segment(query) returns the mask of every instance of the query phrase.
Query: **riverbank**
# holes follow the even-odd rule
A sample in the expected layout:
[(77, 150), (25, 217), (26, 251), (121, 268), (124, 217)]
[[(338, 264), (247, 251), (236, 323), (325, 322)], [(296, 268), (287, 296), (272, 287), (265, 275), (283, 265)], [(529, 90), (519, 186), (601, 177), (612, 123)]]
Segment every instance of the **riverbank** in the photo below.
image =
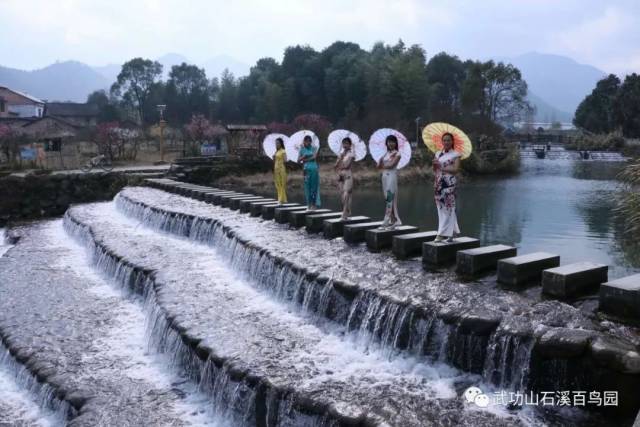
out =
[[(216, 186), (226, 188), (233, 188), (258, 189), (264, 191), (275, 191), (272, 171), (244, 175), (227, 175), (215, 181)], [(355, 164), (353, 168), (354, 186), (362, 188), (375, 188), (381, 185), (380, 171), (370, 164)], [(406, 167), (400, 170), (398, 175), (400, 183), (433, 182), (433, 173), (430, 168), (415, 165)], [(321, 190), (334, 190), (338, 185), (337, 175), (333, 168), (333, 163), (320, 163), (319, 168)], [(303, 188), (303, 176), (301, 168), (296, 167), (292, 170), (288, 170), (288, 189), (299, 190)]]

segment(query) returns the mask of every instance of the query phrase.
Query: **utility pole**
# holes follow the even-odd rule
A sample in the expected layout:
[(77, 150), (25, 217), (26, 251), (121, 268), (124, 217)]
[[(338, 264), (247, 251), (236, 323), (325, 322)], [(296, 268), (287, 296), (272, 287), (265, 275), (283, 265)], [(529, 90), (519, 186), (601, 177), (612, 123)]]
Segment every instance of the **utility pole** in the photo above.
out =
[(161, 105), (157, 105), (157, 108), (159, 112), (160, 118), (159, 122), (160, 136), (160, 146), (161, 162), (164, 162), (164, 129), (166, 126), (166, 121), (164, 120), (163, 113), (166, 108), (166, 105), (162, 104)]

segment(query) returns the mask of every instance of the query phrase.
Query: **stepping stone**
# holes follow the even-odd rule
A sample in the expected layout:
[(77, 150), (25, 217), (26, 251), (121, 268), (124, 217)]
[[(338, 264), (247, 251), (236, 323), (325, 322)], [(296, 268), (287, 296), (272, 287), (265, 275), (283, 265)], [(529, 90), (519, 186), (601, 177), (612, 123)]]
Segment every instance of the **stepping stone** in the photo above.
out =
[(480, 273), (490, 270), (496, 269), (498, 261), (504, 258), (515, 257), (517, 254), (517, 250), (515, 247), (500, 244), (463, 250), (457, 252), (457, 263), (456, 272), (463, 276), (472, 277)]
[(395, 256), (400, 259), (406, 259), (411, 257), (420, 255), (422, 250), (422, 243), (434, 240), (437, 235), (437, 231), (426, 231), (424, 232), (419, 232), (393, 236), (392, 241), (392, 251)]
[(246, 199), (246, 198), (255, 197), (254, 195), (248, 194), (236, 194), (238, 195), (225, 196), (221, 197), (221, 206), (224, 207), (230, 208), (231, 207), (231, 203), (235, 200)]
[(282, 204), (274, 203), (276, 204), (268, 204), (261, 206), (261, 212), (262, 218), (266, 220), (270, 220), (274, 219), (275, 213), (275, 209), (282, 207), (282, 208), (287, 207), (301, 207), (306, 208), (306, 207), (296, 203), (292, 203)]
[(542, 271), (551, 268), (559, 266), (560, 262), (560, 256), (544, 252), (536, 252), (528, 254), (504, 259), (498, 261), (497, 271), (498, 271), (497, 281), (501, 283), (510, 286), (518, 286), (526, 284), (533, 281), (539, 281), (542, 275)]
[(215, 205), (221, 205), (223, 201), (223, 199), (235, 196), (245, 196), (245, 194), (233, 192), (227, 192), (229, 193), (225, 193), (215, 194), (212, 198), (212, 203)]
[(244, 200), (240, 201), (239, 208), (240, 212), (245, 213), (246, 213), (250, 212), (251, 204), (252, 203), (258, 201), (256, 202), (260, 202), (271, 203), (276, 201), (273, 199), (265, 198), (261, 198), (257, 200)]
[(298, 211), (301, 212), (309, 209), (305, 206), (295, 206), (293, 207), (276, 207), (274, 211), (274, 218), (277, 223), (284, 224), (290, 222), (290, 213)]
[(299, 211), (293, 212), (289, 215), (289, 222), (292, 227), (299, 228), (305, 225), (305, 220), (307, 216), (317, 214), (328, 213), (332, 212), (328, 209), (324, 209), (308, 210), (303, 211)]
[(207, 196), (211, 194), (217, 194), (221, 191), (220, 190), (214, 189), (207, 189), (209, 190), (205, 190), (196, 192), (195, 197), (199, 200), (206, 200)]
[(234, 198), (230, 199), (229, 207), (233, 210), (238, 210), (240, 207), (240, 203), (243, 201), (248, 201), (263, 200), (263, 198), (259, 196), (249, 196), (251, 197), (241, 198)]
[(323, 228), (323, 222), (327, 219), (332, 219), (339, 218), (343, 215), (339, 212), (329, 212), (331, 213), (317, 214), (310, 214), (305, 217), (305, 228), (308, 233), (317, 233), (322, 232)]
[(324, 237), (328, 239), (332, 239), (338, 237), (342, 237), (344, 232), (344, 226), (354, 224), (362, 223), (367, 222), (372, 220), (368, 217), (364, 216), (354, 216), (344, 220), (340, 219), (342, 218), (328, 219), (323, 220), (323, 233)]
[(299, 204), (292, 203), (284, 204), (280, 205), (276, 200), (268, 202), (249, 202), (250, 208), (249, 207), (250, 216), (254, 217), (258, 217), (262, 215), (262, 207), (267, 205), (276, 206), (294, 206)]
[(382, 225), (383, 221), (366, 222), (344, 225), (343, 234), (344, 241), (351, 244), (361, 243), (361, 242), (365, 241), (365, 232), (372, 229), (376, 228)]
[(603, 283), (608, 281), (608, 265), (600, 264), (589, 262), (578, 262), (572, 264), (545, 270), (542, 272), (542, 289), (545, 294), (551, 295), (562, 299), (571, 297), (576, 295), (585, 294), (598, 288)]
[(232, 192), (226, 191), (217, 191), (215, 192), (206, 193), (204, 197), (205, 197), (204, 200), (209, 203), (214, 204), (215, 204), (215, 198), (218, 196), (228, 195), (233, 194), (237, 194)]
[(409, 225), (402, 225), (391, 229), (370, 229), (365, 232), (365, 238), (368, 250), (372, 252), (378, 252), (383, 249), (390, 248), (392, 244), (392, 237), (417, 232), (419, 228)]
[(427, 267), (435, 267), (451, 263), (455, 261), (457, 252), (463, 250), (479, 247), (480, 243), (478, 239), (467, 237), (458, 237), (452, 242), (424, 242), (422, 245), (422, 258), (423, 264)]
[(640, 320), (640, 274), (629, 276), (601, 284), (599, 294), (600, 310), (611, 314), (619, 318), (626, 319), (630, 319), (636, 322)]

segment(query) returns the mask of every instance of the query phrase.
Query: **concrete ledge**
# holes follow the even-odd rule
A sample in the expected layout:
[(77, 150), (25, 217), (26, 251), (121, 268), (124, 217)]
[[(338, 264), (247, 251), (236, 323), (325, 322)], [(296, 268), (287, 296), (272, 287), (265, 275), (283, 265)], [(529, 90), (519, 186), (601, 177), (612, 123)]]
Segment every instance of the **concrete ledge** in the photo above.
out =
[(328, 213), (333, 213), (328, 209), (322, 209), (310, 210), (306, 209), (308, 210), (291, 212), (289, 216), (289, 222), (292, 227), (299, 228), (305, 225), (305, 221), (306, 217), (310, 215)]
[(457, 252), (457, 261), (456, 272), (463, 276), (472, 277), (480, 273), (497, 268), (497, 261), (504, 258), (513, 257), (517, 255), (517, 249), (514, 247), (500, 244), (463, 250)]
[(422, 260), (425, 267), (436, 267), (451, 263), (455, 261), (457, 252), (461, 250), (469, 249), (478, 247), (480, 243), (478, 239), (467, 237), (458, 237), (452, 242), (424, 242), (422, 245)]
[(261, 214), (263, 219), (268, 220), (273, 220), (275, 216), (275, 209), (277, 208), (294, 207), (305, 208), (307, 207), (296, 203), (290, 203), (286, 204), (269, 204), (261, 206)]
[[(249, 202), (249, 208), (250, 216), (254, 217), (258, 217), (262, 215), (262, 206), (271, 205), (278, 206), (279, 204), (280, 203), (275, 200), (271, 201), (263, 201), (265, 202), (257, 201), (253, 201)], [(285, 204), (288, 205), (292, 205), (290, 204)]]
[(437, 235), (437, 231), (427, 231), (423, 232), (419, 232), (393, 236), (392, 241), (392, 251), (395, 256), (400, 259), (406, 259), (415, 256), (420, 256), (422, 249), (422, 245), (424, 242), (433, 241)]
[(264, 203), (272, 202), (270, 203), (276, 202), (276, 200), (268, 198), (260, 198), (262, 199), (252, 200), (244, 200), (240, 201), (239, 205), (239, 209), (241, 213), (246, 213), (250, 212), (251, 204), (251, 203), (256, 202), (266, 202)]
[(325, 219), (323, 222), (323, 233), (324, 237), (328, 239), (332, 239), (338, 237), (342, 237), (344, 232), (344, 226), (354, 224), (362, 223), (367, 222), (372, 220), (368, 217), (364, 216), (353, 216), (355, 217), (350, 217), (346, 220), (342, 220), (341, 218), (331, 219)]
[(544, 270), (542, 274), (542, 287), (545, 294), (551, 295), (560, 298), (568, 298), (576, 295), (588, 293), (590, 291), (597, 289), (600, 285), (608, 280), (608, 265), (600, 264), (589, 262), (579, 262), (559, 267)]
[(392, 229), (370, 229), (365, 232), (365, 238), (368, 250), (372, 252), (378, 252), (383, 249), (390, 248), (392, 244), (392, 237), (417, 232), (419, 228), (409, 225), (402, 225)]
[(231, 207), (231, 203), (235, 200), (239, 200), (248, 198), (255, 197), (254, 195), (241, 193), (241, 194), (234, 195), (228, 196), (222, 196), (221, 199), (221, 204), (219, 204), (223, 207), (229, 208)]
[(536, 252), (528, 254), (510, 258), (503, 259), (498, 262), (498, 274), (497, 279), (499, 283), (510, 286), (521, 286), (531, 282), (541, 280), (543, 270), (559, 266), (560, 262), (560, 256), (544, 252)]
[(326, 219), (331, 219), (340, 218), (342, 214), (338, 212), (329, 212), (331, 213), (317, 214), (310, 214), (305, 217), (305, 228), (308, 233), (317, 233), (322, 232), (323, 228), (323, 221)]
[(618, 318), (625, 320), (630, 320), (635, 323), (640, 321), (640, 274), (636, 274), (608, 282), (604, 283), (600, 286), (599, 298), (600, 310), (613, 315)]
[(245, 201), (250, 200), (248, 201), (262, 200), (263, 198), (259, 196), (249, 196), (251, 197), (241, 198), (234, 198), (230, 199), (229, 208), (233, 210), (238, 210), (240, 207), (240, 202)]
[(221, 205), (223, 201), (224, 198), (226, 198), (234, 196), (241, 196), (245, 194), (233, 192), (227, 192), (229, 193), (224, 193), (214, 194), (211, 198), (211, 200), (214, 205)]
[(380, 221), (375, 221), (371, 222), (364, 222), (344, 225), (343, 234), (344, 241), (351, 244), (361, 243), (361, 242), (365, 241), (365, 231), (373, 229), (378, 227), (384, 222)]
[(296, 206), (292, 207), (276, 207), (274, 210), (274, 219), (277, 223), (284, 224), (290, 222), (290, 214), (297, 211), (301, 212), (307, 210), (307, 206)]

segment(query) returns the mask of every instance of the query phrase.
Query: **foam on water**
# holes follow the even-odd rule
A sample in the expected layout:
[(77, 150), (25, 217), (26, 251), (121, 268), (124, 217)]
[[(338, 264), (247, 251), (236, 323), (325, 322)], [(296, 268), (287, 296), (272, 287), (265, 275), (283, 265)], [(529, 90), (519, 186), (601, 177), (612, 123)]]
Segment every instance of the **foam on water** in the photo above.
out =
[(119, 301), (114, 314), (116, 321), (112, 324), (108, 333), (94, 344), (100, 351), (100, 357), (104, 357), (110, 363), (105, 363), (101, 374), (109, 376), (111, 370), (114, 374), (124, 374), (131, 379), (151, 384), (160, 389), (170, 390), (185, 398), (173, 402), (173, 411), (178, 418), (193, 425), (204, 426), (222, 426), (221, 422), (213, 417), (207, 397), (197, 391), (197, 385), (167, 368), (171, 364), (167, 356), (156, 353), (149, 349), (145, 325), (145, 316), (140, 298), (124, 292), (99, 274), (90, 266), (88, 254), (85, 249), (71, 239), (65, 232), (61, 220), (56, 222), (45, 231), (52, 244), (67, 246), (68, 251), (63, 259), (58, 259), (52, 267), (71, 269), (77, 274), (89, 279), (90, 286), (87, 290), (99, 298)]
[[(10, 366), (5, 363), (0, 363), (0, 425), (5, 425), (4, 423), (18, 424), (24, 426), (41, 426), (45, 427), (54, 426), (61, 424), (60, 415), (48, 409), (40, 407), (29, 393), (17, 383), (16, 378), (21, 373), (15, 370), (15, 366)], [(6, 230), (0, 227), (0, 258), (13, 246), (6, 242)], [(4, 357), (0, 357), (0, 360), (9, 360), (10, 356), (6, 353)], [(2, 346), (0, 346), (0, 352), (8, 351)]]

